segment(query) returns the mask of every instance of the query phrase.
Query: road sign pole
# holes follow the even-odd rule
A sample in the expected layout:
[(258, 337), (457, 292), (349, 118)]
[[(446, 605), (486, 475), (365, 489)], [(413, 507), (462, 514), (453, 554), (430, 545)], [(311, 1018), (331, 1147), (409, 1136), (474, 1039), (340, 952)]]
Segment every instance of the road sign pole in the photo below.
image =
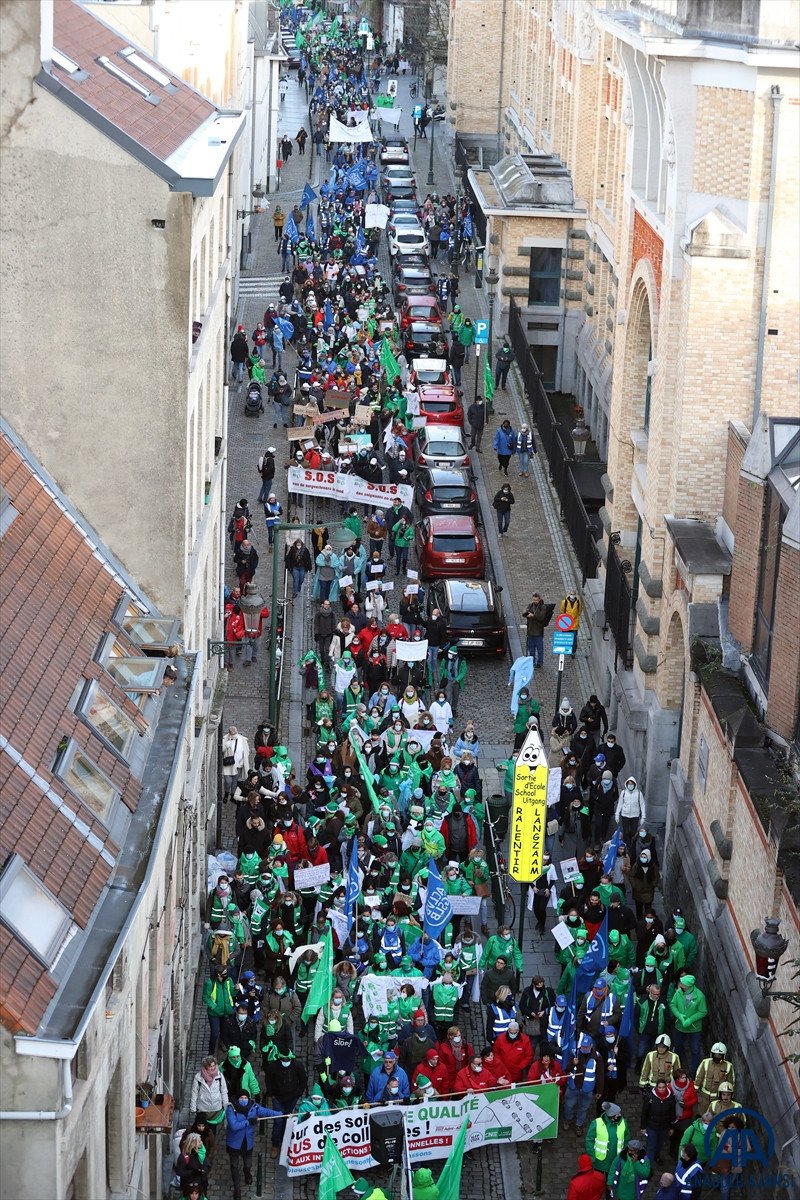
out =
[(565, 663), (565, 656), (562, 652), (558, 657), (558, 669), (557, 684), (555, 702), (555, 712), (558, 713), (560, 704), (561, 696), (563, 675)]
[(520, 912), (518, 936), (518, 945), (522, 948), (523, 944), (525, 917), (527, 906), (527, 901), (530, 884), (527, 882), (520, 883)]
[(480, 346), (476, 344), (475, 349), (476, 356), (475, 369), (474, 396), (473, 398), (476, 403), (478, 394), (478, 387), (480, 372)]

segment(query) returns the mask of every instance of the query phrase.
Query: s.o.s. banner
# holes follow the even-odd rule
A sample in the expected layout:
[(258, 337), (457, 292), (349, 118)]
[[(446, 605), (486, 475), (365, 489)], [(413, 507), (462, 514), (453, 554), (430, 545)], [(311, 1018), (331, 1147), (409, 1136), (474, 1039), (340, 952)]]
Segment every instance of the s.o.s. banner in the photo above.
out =
[(441, 1099), (401, 1106), (374, 1105), (367, 1109), (351, 1108), (320, 1116), (313, 1113), (291, 1118), (287, 1123), (280, 1159), (290, 1177), (320, 1172), (326, 1135), (330, 1135), (350, 1170), (367, 1170), (379, 1164), (372, 1152), (372, 1115), (394, 1109), (405, 1122), (410, 1161), (413, 1165), (449, 1157), (465, 1117), (469, 1120), (465, 1148), (468, 1152), (486, 1145), (557, 1137), (559, 1089), (557, 1084), (528, 1085), (473, 1094), (456, 1099)]

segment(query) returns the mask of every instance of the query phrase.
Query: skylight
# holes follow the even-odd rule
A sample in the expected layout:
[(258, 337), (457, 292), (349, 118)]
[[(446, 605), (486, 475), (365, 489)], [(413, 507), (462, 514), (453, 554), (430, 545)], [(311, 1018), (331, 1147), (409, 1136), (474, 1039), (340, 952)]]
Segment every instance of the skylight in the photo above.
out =
[(14, 854), (6, 865), (0, 880), (0, 918), (49, 968), (53, 967), (67, 939), (72, 924), (70, 915), (30, 870), (20, 856)]
[(107, 777), (77, 746), (74, 742), (70, 741), (65, 752), (56, 766), (55, 773), (86, 806), (106, 823), (112, 803), (119, 795), (119, 791)]
[(118, 51), (123, 58), (143, 74), (167, 90), (173, 92), (178, 90), (167, 75), (154, 64), (144, 58), (131, 46)]
[(106, 56), (103, 55), (98, 57), (96, 61), (106, 70), (139, 94), (148, 102), (157, 106), (160, 102), (159, 98), (153, 94), (133, 77), (119, 67)]
[(51, 51), (51, 60), (63, 70), (71, 74), (78, 72), (80, 68), (79, 64), (72, 59), (67, 55), (53, 47)]

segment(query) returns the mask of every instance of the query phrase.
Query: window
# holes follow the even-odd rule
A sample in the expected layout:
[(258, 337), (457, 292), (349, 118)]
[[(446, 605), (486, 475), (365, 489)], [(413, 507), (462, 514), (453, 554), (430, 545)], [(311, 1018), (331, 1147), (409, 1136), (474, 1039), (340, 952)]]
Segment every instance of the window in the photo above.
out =
[(136, 737), (137, 732), (133, 723), (129, 718), (100, 688), (94, 681), (89, 685), (79, 710), (81, 714), (94, 731), (125, 759)]
[(32, 872), (18, 855), (13, 855), (6, 865), (0, 880), (0, 918), (49, 968), (53, 966), (63, 946), (71, 926), (71, 916)]
[(562, 248), (534, 247), (531, 253), (528, 301), (529, 306), (543, 305), (556, 306), (560, 304)]
[(113, 801), (118, 797), (119, 791), (107, 777), (74, 743), (70, 741), (64, 754), (57, 764), (55, 773), (88, 808), (106, 822)]
[(122, 623), (122, 627), (131, 639), (141, 645), (167, 645), (171, 641), (175, 623), (172, 619), (164, 619), (148, 618), (137, 615), (132, 617), (127, 615)]
[(4, 488), (0, 487), (0, 537), (4, 536), (18, 514)]
[(754, 664), (763, 684), (769, 683), (771, 647), (775, 608), (776, 587), (780, 563), (780, 551), (783, 521), (785, 517), (780, 498), (774, 488), (768, 486), (766, 509), (761, 546), (753, 655)]
[(123, 658), (111, 658), (105, 668), (117, 684), (124, 690), (143, 691), (154, 691), (158, 689), (162, 682), (166, 664), (161, 659), (121, 657)]

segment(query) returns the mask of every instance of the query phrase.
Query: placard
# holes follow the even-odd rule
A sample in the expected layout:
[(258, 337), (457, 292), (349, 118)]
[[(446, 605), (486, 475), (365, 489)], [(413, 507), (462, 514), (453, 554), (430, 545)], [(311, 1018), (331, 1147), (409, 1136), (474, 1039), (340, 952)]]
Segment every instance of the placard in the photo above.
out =
[(323, 394), (323, 404), (326, 409), (334, 409), (341, 408), (343, 404), (349, 404), (350, 395), (346, 390), (330, 389)]
[(370, 405), (356, 404), (355, 413), (353, 419), (356, 423), (363, 425), (370, 425), (374, 414)]
[(294, 886), (296, 890), (314, 888), (326, 882), (330, 879), (330, 863), (325, 863), (320, 865), (307, 868), (297, 868), (294, 872)]
[(384, 581), (381, 585), (381, 589), (385, 594), (394, 590), (395, 585), (393, 581)]
[(410, 580), (419, 580), (419, 575), (417, 571), (413, 569), (409, 568), (407, 571), (407, 578)]
[(309, 431), (313, 426), (305, 426), (303, 427), (291, 427), (286, 430), (287, 440), (291, 443), (309, 440)]
[(571, 882), (580, 872), (580, 870), (577, 858), (562, 859), (560, 865), (562, 876), (565, 883)]
[(345, 420), (349, 418), (349, 409), (335, 409), (320, 414), (315, 405), (314, 410), (315, 414), (312, 419), (312, 423), (314, 426), (339, 420)]
[(418, 584), (407, 583), (404, 590), (407, 595), (412, 595), (418, 593), (420, 589)]
[(474, 916), (479, 915), (482, 897), (478, 896), (454, 895), (449, 895), (450, 904), (454, 915), (467, 915)]
[(573, 943), (574, 939), (570, 931), (564, 922), (558, 921), (553, 927), (551, 932), (560, 949), (565, 949)]
[(538, 878), (542, 871), (547, 801), (547, 785), (548, 769), (546, 765), (530, 766), (518, 759), (514, 769), (509, 865), (509, 874), (519, 882), (531, 882)]
[(382, 581), (378, 579), (367, 582), (365, 586), (365, 591), (370, 592), (380, 590), (382, 586)]
[(398, 996), (401, 987), (407, 984), (412, 986), (417, 996), (421, 997), (423, 992), (429, 985), (429, 981), (423, 976), (381, 976), (370, 974), (365, 974), (358, 980), (358, 994), (361, 999), (365, 1018), (369, 1018), (373, 1013), (385, 1014), (387, 1005), (387, 993), (391, 991)]
[(340, 588), (350, 586), (353, 582), (352, 575), (343, 575), (339, 580), (339, 584)]
[(396, 656), (399, 661), (413, 662), (424, 661), (427, 656), (428, 643), (426, 638), (418, 641), (396, 641)]
[(548, 774), (547, 797), (546, 803), (548, 808), (558, 803), (560, 799), (561, 786), (562, 782), (562, 767), (551, 767)]
[(293, 414), (301, 416), (313, 416), (319, 413), (316, 404), (293, 404)]

